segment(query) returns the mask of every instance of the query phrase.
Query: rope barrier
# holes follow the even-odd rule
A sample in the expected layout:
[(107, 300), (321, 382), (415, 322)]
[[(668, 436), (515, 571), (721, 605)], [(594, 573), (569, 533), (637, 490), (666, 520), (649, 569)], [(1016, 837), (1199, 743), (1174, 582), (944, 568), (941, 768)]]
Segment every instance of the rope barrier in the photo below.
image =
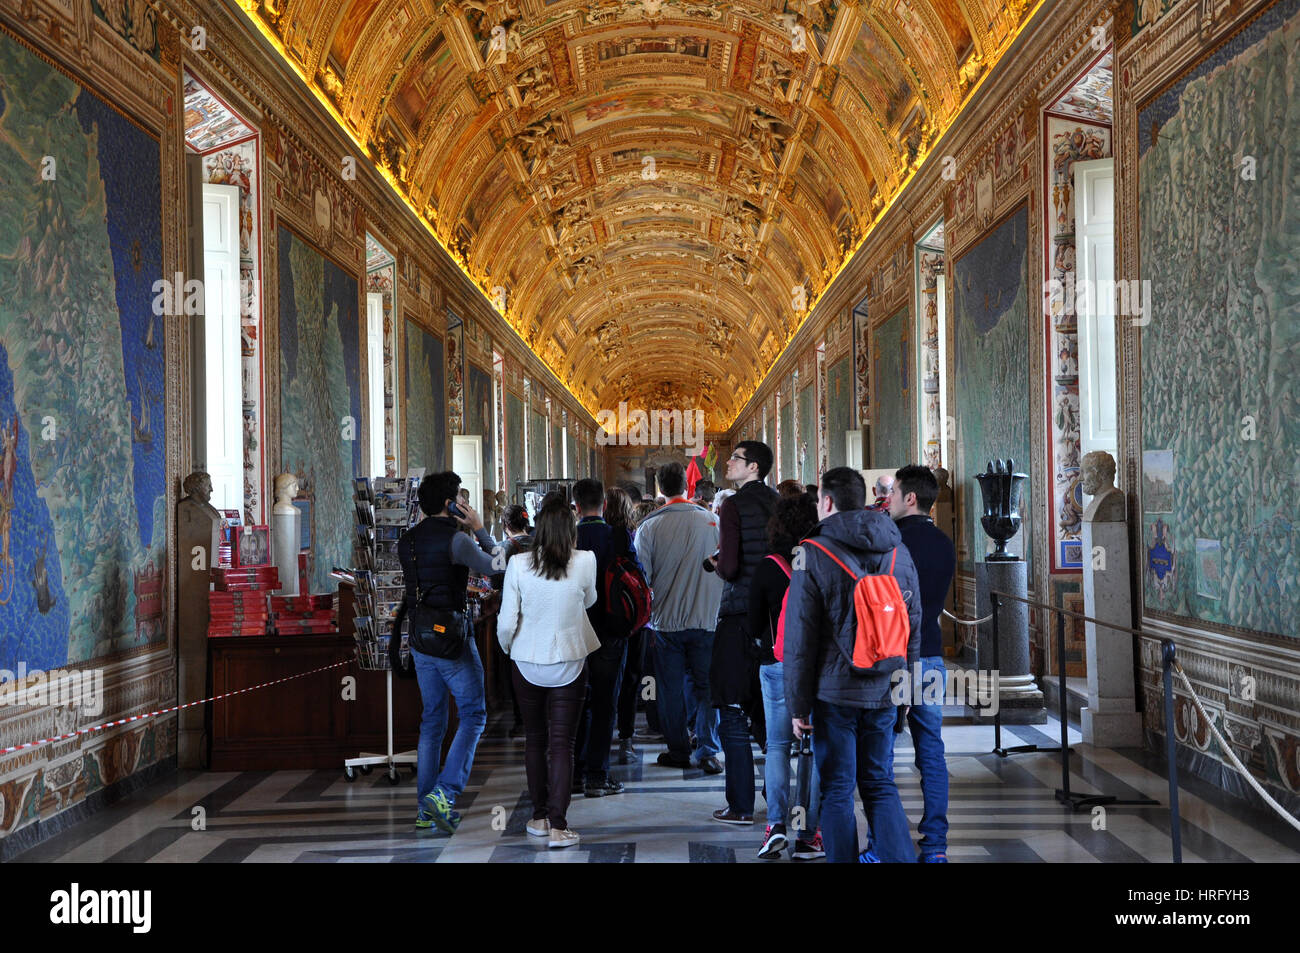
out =
[(15, 746), (0, 748), (0, 756), (70, 739), (79, 736), (143, 720), (238, 695), (350, 664), (357, 660), (353, 657), (342, 661), (308, 671), (222, 694), (201, 700), (189, 702), (144, 714), (131, 716), (88, 728)]
[(978, 625), (991, 620), (994, 615), (991, 613), (982, 618), (976, 619), (962, 619), (955, 616), (946, 609), (942, 609), (942, 614), (952, 620), (957, 624), (964, 625)]
[[(1273, 798), (1265, 790), (1254, 777), (1243, 765), (1233, 751), (1231, 746), (1223, 737), (1205, 711), (1179, 661), (1175, 659), (1171, 661), (1173, 670), (1178, 674), (1192, 701), (1198, 714), (1218, 741), (1222, 751), (1226, 754), (1232, 764), (1260, 796), (1269, 805), (1293, 827), (1300, 831), (1300, 821), (1288, 812)], [(1173, 725), (1167, 725), (1166, 730), (1172, 733)]]

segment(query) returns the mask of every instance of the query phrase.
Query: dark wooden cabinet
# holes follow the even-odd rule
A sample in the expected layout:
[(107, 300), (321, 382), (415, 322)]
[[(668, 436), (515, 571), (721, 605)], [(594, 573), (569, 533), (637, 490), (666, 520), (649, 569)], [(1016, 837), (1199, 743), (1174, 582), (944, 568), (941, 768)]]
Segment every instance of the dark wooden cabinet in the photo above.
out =
[[(343, 767), (343, 760), (365, 751), (383, 753), (386, 749), (386, 673), (364, 671), (354, 662), (216, 701), (210, 707), (211, 769), (226, 771)], [(213, 696), (318, 669), (354, 656), (354, 639), (349, 635), (291, 635), (209, 639)], [(422, 705), (416, 680), (393, 678), (395, 753), (416, 748)], [(343, 699), (343, 678), (349, 675), (356, 677), (356, 700)], [(445, 742), (449, 741), (455, 725), (454, 704)]]

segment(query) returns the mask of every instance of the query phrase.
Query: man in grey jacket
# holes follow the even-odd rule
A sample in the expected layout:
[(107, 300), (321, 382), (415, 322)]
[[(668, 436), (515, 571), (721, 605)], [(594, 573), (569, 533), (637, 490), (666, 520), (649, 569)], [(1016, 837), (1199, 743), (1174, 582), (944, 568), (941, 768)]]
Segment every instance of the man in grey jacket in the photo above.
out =
[[(853, 801), (855, 782), (861, 795), (877, 855), (864, 851), (866, 861), (910, 862), (915, 859), (908, 823), (891, 771), (897, 709), (891, 696), (893, 670), (916, 664), (920, 657), (921, 598), (916, 568), (895, 524), (885, 513), (864, 509), (866, 483), (856, 470), (840, 466), (825, 473), (819, 488), (819, 524), (796, 551), (785, 611), (784, 677), (787, 703), (796, 736), (813, 732), (815, 759), (821, 782), (821, 826), (828, 862), (852, 862), (857, 856), (857, 829)], [(909, 629), (906, 660), (880, 660), (875, 671), (861, 675), (851, 667), (857, 620), (854, 604), (854, 585), (863, 574), (893, 574), (907, 606)]]
[[(669, 749), (657, 759), (661, 766), (684, 768), (697, 765), (710, 774), (720, 774), (717, 710), (712, 707), (709, 688), (709, 670), (713, 650), (714, 628), (721, 597), (721, 581), (703, 565), (718, 549), (719, 531), (715, 516), (684, 498), (686, 484), (684, 468), (676, 462), (661, 468), (657, 475), (659, 490), (669, 501), (644, 519), (637, 531), (634, 545), (652, 592), (650, 633), (655, 641), (657, 682), (656, 693), (660, 722)], [(698, 747), (692, 754), (686, 727), (685, 683), (689, 672), (691, 688), (697, 703), (695, 725)]]

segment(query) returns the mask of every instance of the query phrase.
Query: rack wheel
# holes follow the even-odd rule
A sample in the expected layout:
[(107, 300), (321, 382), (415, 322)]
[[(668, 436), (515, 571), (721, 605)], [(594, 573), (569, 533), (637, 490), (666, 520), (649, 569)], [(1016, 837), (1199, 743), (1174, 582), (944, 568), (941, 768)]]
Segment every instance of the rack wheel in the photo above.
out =
[(360, 770), (363, 775), (370, 775), (373, 770), (373, 765), (360, 765)]
[(347, 765), (344, 766), (343, 772), (345, 780), (349, 782), (356, 781), (357, 773), (354, 767)]
[(400, 776), (395, 766), (390, 766), (387, 775), (390, 785), (396, 785), (400, 783)]

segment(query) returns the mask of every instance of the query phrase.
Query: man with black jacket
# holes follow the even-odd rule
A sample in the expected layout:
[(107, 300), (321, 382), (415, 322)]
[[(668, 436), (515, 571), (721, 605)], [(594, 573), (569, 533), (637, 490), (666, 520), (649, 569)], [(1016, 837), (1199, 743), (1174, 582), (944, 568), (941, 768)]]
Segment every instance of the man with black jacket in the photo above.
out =
[(719, 734), (726, 763), (726, 787), (727, 807), (713, 812), (715, 820), (733, 824), (752, 824), (755, 798), (753, 754), (750, 744), (749, 714), (761, 719), (761, 692), (758, 680), (759, 654), (748, 625), (749, 587), (755, 569), (767, 553), (767, 525), (779, 496), (763, 482), (773, 463), (772, 449), (760, 441), (740, 441), (726, 463), (725, 478), (737, 484), (736, 492), (723, 502), (719, 511), (720, 543), (715, 569), (724, 582), (710, 669), (710, 683), (713, 705), (720, 709)]
[[(893, 572), (909, 612), (908, 666), (919, 660), (922, 607), (916, 570), (895, 524), (884, 513), (864, 509), (866, 486), (858, 471), (840, 466), (824, 474), (819, 490), (819, 524), (796, 552), (786, 607), (784, 660), (787, 703), (796, 737), (812, 730), (816, 763), (821, 781), (821, 826), (828, 862), (852, 862), (857, 856), (857, 829), (852, 795), (856, 780), (880, 861), (914, 862), (907, 820), (892, 774), (892, 755), (897, 712), (891, 697), (891, 670), (858, 675), (850, 668), (857, 622), (853, 594), (858, 576)], [(847, 571), (809, 540), (825, 544), (851, 571)]]
[[(462, 478), (448, 470), (425, 478), (418, 487), (419, 502), (425, 518), (403, 534), (397, 545), (406, 587), (402, 608), (414, 636), (422, 609), (461, 611), (466, 622), (465, 643), (456, 658), (438, 658), (417, 648), (413, 637), (411, 651), (423, 703), (418, 750), (417, 783), (418, 804), (417, 829), (437, 828), (454, 834), (462, 818), (453, 805), (467, 783), (479, 738), (486, 724), (484, 671), (472, 633), (468, 629), (467, 597), (469, 572), (490, 575), (504, 572), (504, 559), (494, 560), (494, 544), (476, 511), (466, 503), (455, 503)], [(440, 770), (440, 754), (448, 717), (448, 695), (455, 698), (458, 717), (457, 731)], [(473, 531), (473, 538), (459, 531), (463, 527)]]
[(605, 572), (616, 555), (636, 557), (626, 530), (613, 528), (603, 520), (605, 494), (602, 482), (584, 477), (572, 486), (573, 505), (579, 517), (577, 527), (577, 549), (593, 552), (596, 558), (597, 601), (586, 610), (602, 646), (587, 657), (588, 686), (575, 746), (575, 778), (585, 770), (584, 797), (599, 797), (623, 793), (623, 783), (608, 777), (609, 755), (615, 724), (617, 701), (626, 660), (627, 634), (609, 631), (604, 590)]
[[(925, 699), (931, 692), (916, 692), (917, 680), (924, 686), (947, 684), (939, 619), (956, 571), (956, 556), (953, 542), (928, 516), (938, 496), (938, 481), (927, 467), (912, 464), (898, 470), (887, 498), (890, 516), (894, 519), (918, 572), (922, 609), (920, 660), (920, 677), (912, 676), (913, 691), (907, 697)], [(946, 864), (947, 832), (948, 777), (942, 736), (943, 704), (921, 702), (907, 708), (907, 720), (913, 743), (916, 767), (920, 773), (924, 807), (919, 825), (921, 862)]]

